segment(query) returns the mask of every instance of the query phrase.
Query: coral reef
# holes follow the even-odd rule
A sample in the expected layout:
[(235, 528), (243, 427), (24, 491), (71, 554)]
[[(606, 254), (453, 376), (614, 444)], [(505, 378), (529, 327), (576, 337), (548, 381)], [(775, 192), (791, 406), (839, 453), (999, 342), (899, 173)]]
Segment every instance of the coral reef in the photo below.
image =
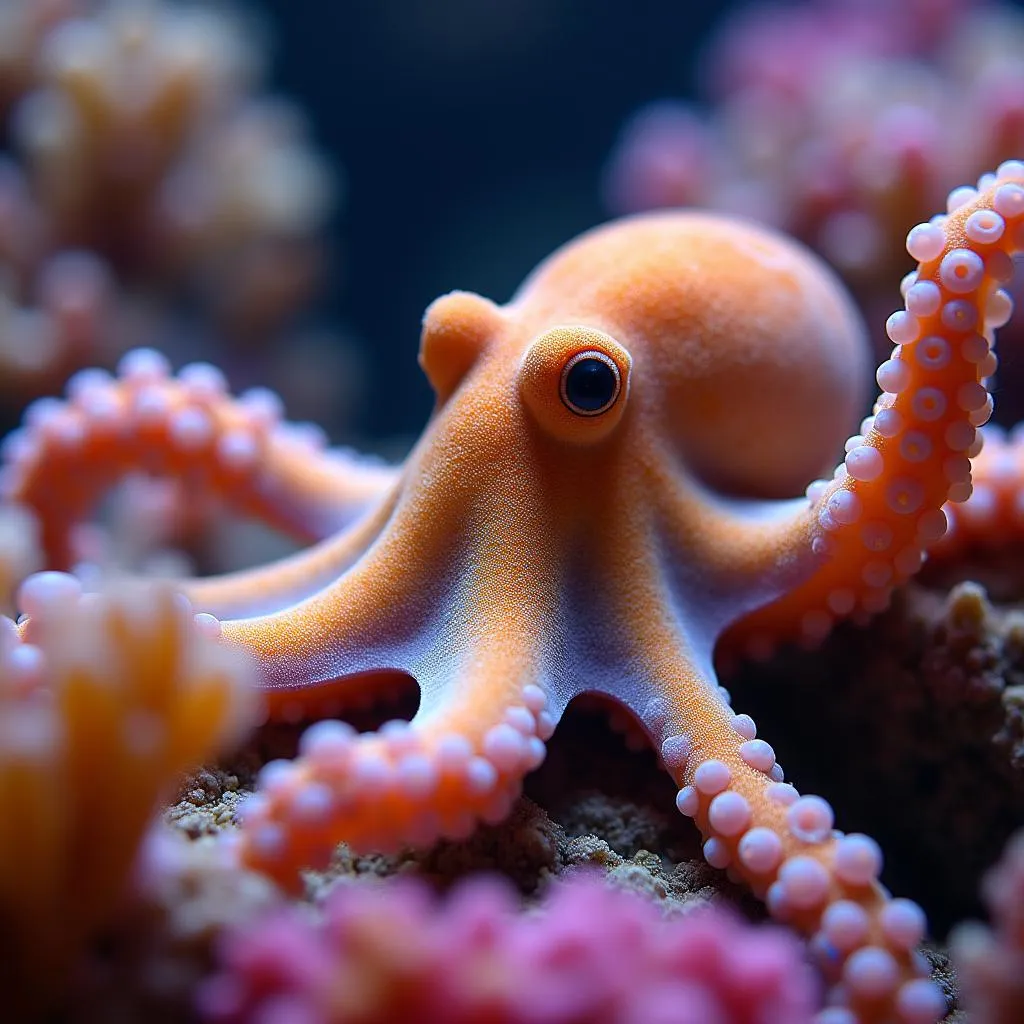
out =
[[(245, 344), (250, 361), (257, 353), (252, 344), (276, 337), (313, 293), (323, 259), (322, 229), (333, 202), (332, 176), (323, 158), (311, 151), (300, 112), (286, 102), (258, 93), (264, 63), (256, 32), (242, 16), (219, 6), (151, 0), (127, 3), (114, 0), (48, 1), (40, 4), (5, 4), (0, 81), (13, 153), (0, 166), (0, 386), (9, 397), (44, 392), (77, 366), (110, 360), (135, 340), (160, 336), (163, 344), (186, 351), (199, 332), (208, 351), (216, 338)], [(221, 358), (230, 359), (233, 348), (221, 346)]]
[(188, 604), (167, 589), (132, 586), (106, 594), (84, 596), (71, 578), (42, 573), (23, 585), (19, 601), (33, 615), (22, 639), (10, 619), (0, 619), (0, 956), (4, 1008), (14, 1020), (29, 1019), (60, 1007), (78, 956), (106, 922), (126, 886), (137, 847), (158, 805), (179, 774), (239, 740), (255, 721), (259, 705), (247, 659), (211, 639), (195, 621)]
[(215, 968), (217, 946), (225, 929), (240, 927), (273, 909), (280, 911), (280, 894), (266, 878), (240, 869), (227, 843), (206, 840), (194, 841), (171, 829), (154, 826), (144, 837), (123, 899), (112, 906), (99, 940), (85, 949), (75, 971), (73, 985), (74, 1001), (61, 1015), (73, 1024), (120, 1020), (145, 1020), (160, 1024), (180, 1024), (196, 1020), (196, 991)]
[[(887, 331), (898, 347), (877, 373), (883, 393), (831, 481), (815, 481), (800, 502), (779, 504), (760, 498), (820, 465), (829, 424), (812, 400), (824, 394), (835, 408), (858, 357), (859, 323), (832, 280), (802, 253), (763, 231), (697, 214), (662, 215), (603, 228), (571, 244), (544, 263), (505, 311), (469, 293), (454, 293), (435, 302), (425, 319), (420, 358), (442, 404), (406, 465), (367, 496), (357, 464), (343, 466), (332, 493), (302, 468), (295, 485), (269, 461), (249, 488), (274, 495), (300, 519), (307, 489), (323, 493), (324, 532), (343, 524), (325, 543), (274, 567), (185, 586), (226, 641), (252, 649), (276, 715), (312, 712), (403, 670), (415, 679), (424, 698), (411, 723), (395, 721), (365, 735), (334, 719), (305, 731), (297, 760), (266, 764), (244, 815), (241, 860), (298, 892), (300, 869), (325, 867), (339, 839), (370, 850), (429, 845), (504, 817), (571, 697), (593, 691), (630, 709), (679, 788), (675, 805), (702, 830), (706, 861), (748, 884), (775, 917), (804, 932), (832, 988), (836, 1019), (935, 1021), (942, 1005), (916, 949), (926, 932), (923, 912), (880, 886), (881, 851), (866, 835), (836, 832), (831, 805), (790, 786), (749, 716), (736, 714), (708, 667), (720, 634), (733, 652), (757, 653), (787, 637), (819, 643), (838, 618), (878, 612), (946, 530), (943, 504), (971, 498), (970, 462), (992, 410), (993, 334), (1010, 317), (1011, 301), (1004, 291), (1024, 214), (1024, 165), (1010, 162), (950, 196), (948, 214), (911, 230), (906, 246), (920, 268), (903, 281), (907, 308), (889, 317)], [(242, 431), (254, 451), (251, 416), (239, 419), (208, 371), (171, 382), (156, 356), (133, 354), (118, 381), (79, 378), (66, 405), (34, 414), (7, 465), (8, 495), (40, 516), (45, 548), (64, 558), (61, 537), (112, 477), (141, 465), (191, 479), (193, 458), (213, 468), (204, 483), (215, 492), (231, 436)], [(773, 462), (737, 447), (736, 440), (766, 431), (792, 407), (794, 388), (807, 396), (795, 405), (820, 431), (799, 430)], [(627, 629), (605, 644), (604, 667), (573, 638), (595, 628), (575, 595), (584, 580)], [(579, 535), (602, 537), (622, 554), (610, 579), (572, 568)], [(684, 400), (696, 375), (705, 391), (749, 394), (735, 423)], [(62, 449), (98, 464), (91, 487), (69, 494), (57, 454)], [(604, 476), (612, 496), (596, 513), (581, 497), (579, 474)], [(712, 347), (720, 376), (698, 373), (700, 352), (676, 353), (696, 336)], [(564, 301), (586, 322), (603, 322), (623, 340), (590, 325), (560, 326)], [(744, 506), (709, 500), (711, 486), (752, 495)], [(788, 387), (780, 410), (764, 383), (773, 372)], [(424, 586), (432, 602), (457, 610), (438, 623), (424, 608)], [(800, 354), (795, 371), (779, 354), (780, 335)], [(634, 370), (634, 360), (673, 368), (658, 378)], [(688, 576), (718, 600), (701, 605)], [(692, 465), (663, 462), (673, 444)], [(508, 408), (508, 374), (522, 407)], [(620, 588), (631, 595), (628, 606), (611, 601)], [(695, 320), (681, 329), (680, 308)]]
[[(72, 375), (65, 400), (41, 398), (0, 452), (0, 1010), (16, 1020), (929, 1024), (958, 1006), (943, 953), (924, 946), (927, 906), (936, 935), (973, 910), (975, 877), (1022, 818), (1024, 624), (1001, 603), (1017, 596), (1024, 439), (981, 427), (991, 414), (996, 329), (1011, 329), (1013, 257), (1024, 243), (1024, 164), (1009, 160), (909, 232), (907, 248), (918, 264), (888, 322), (882, 394), (831, 470), (863, 395), (866, 362), (857, 307), (869, 317), (903, 270), (899, 244), (911, 220), (928, 216), (951, 184), (1024, 147), (1024, 80), (1015, 61), (1024, 26), (1014, 13), (964, 0), (838, 0), (741, 16), (711, 54), (715, 118), (670, 106), (644, 115), (627, 135), (608, 180), (615, 203), (696, 202), (770, 218), (826, 255), (856, 290), (853, 302), (825, 267), (786, 238), (711, 213), (646, 216), (585, 234), (542, 263), (507, 306), (456, 291), (425, 314), (419, 359), (438, 399), (422, 438), (398, 467), (327, 447), (324, 433), (284, 421), (282, 400), (263, 388), (231, 398), (225, 376), (206, 361), (172, 372), (155, 348), (135, 349), (115, 369)], [(271, 373), (270, 345), (308, 297), (323, 255), (319, 233), (330, 204), (327, 165), (310, 151), (296, 110), (259, 94), (263, 55), (238, 12), (168, 0), (49, 0), (0, 8), (0, 105), (14, 157), (0, 164), (0, 389), (18, 406), (86, 361), (113, 365), (118, 353), (142, 335), (182, 364), (219, 332), (231, 378)], [(1020, 840), (985, 888), (995, 927), (959, 932), (955, 945), (977, 1024), (1014, 1019), (1020, 999)], [(169, 545), (219, 566), (247, 516), (309, 549), (258, 569), (197, 580)], [(289, 345), (281, 358), (310, 400), (336, 394), (320, 356)], [(100, 587), (103, 577), (129, 564), (178, 575), (173, 586)], [(833, 804), (784, 782), (775, 752)], [(716, 908), (725, 899), (771, 927), (741, 923)], [(595, 707), (551, 736), (569, 704)]]
[(224, 943), (222, 969), (200, 990), (200, 1004), (208, 1021), (234, 1024), (279, 1014), (337, 1024), (382, 1024), (397, 1020), (418, 1024), (441, 1020), (461, 1024), (487, 1019), (498, 1024), (605, 1024), (706, 1024), (718, 1020), (737, 1024), (800, 1024), (811, 1020), (816, 999), (814, 978), (792, 938), (774, 930), (753, 931), (720, 912), (706, 911), (666, 920), (650, 902), (585, 877), (554, 886), (540, 913), (521, 915), (506, 885), (484, 877), (456, 887), (440, 908), (422, 887), (407, 879), (376, 888), (340, 885), (322, 903), (318, 922), (292, 908), (229, 934)]

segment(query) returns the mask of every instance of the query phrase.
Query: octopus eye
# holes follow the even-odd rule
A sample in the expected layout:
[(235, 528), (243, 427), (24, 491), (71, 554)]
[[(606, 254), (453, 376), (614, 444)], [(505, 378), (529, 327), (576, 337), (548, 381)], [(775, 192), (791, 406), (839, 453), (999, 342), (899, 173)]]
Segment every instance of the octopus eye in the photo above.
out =
[(560, 385), (561, 398), (566, 407), (579, 416), (596, 416), (605, 412), (615, 404), (622, 387), (621, 374), (616, 362), (609, 356), (600, 351), (588, 350), (573, 355), (563, 367)]
[(554, 326), (534, 338), (524, 352), (518, 373), (518, 387), (525, 406), (538, 424), (554, 437), (570, 443), (594, 444), (609, 436), (619, 424), (626, 408), (629, 391), (632, 360), (628, 351), (612, 337), (596, 328), (580, 325)]

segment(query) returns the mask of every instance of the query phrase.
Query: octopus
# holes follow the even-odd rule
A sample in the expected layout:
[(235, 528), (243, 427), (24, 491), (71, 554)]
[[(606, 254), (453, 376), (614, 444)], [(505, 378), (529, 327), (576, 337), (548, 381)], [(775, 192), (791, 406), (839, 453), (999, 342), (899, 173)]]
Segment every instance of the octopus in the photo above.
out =
[[(624, 219), (590, 231), (545, 259), (505, 306), (458, 290), (434, 301), (424, 318), (418, 359), (437, 396), (433, 415), (403, 464), (394, 468), (325, 449), (308, 430), (286, 425), (267, 392), (231, 399), (213, 368), (196, 364), (174, 377), (151, 350), (130, 355), (116, 378), (93, 370), (71, 380), (67, 400), (37, 403), (5, 448), (4, 497), (36, 511), (50, 565), (64, 567), (74, 558), (74, 527), (110, 484), (131, 469), (169, 475), (313, 542), (281, 563), (181, 584), (209, 630), (254, 654), (273, 715), (326, 716), (305, 731), (296, 760), (266, 765), (236, 841), (241, 861), (292, 887), (303, 867), (324, 865), (338, 841), (377, 851), (459, 837), (505, 816), (570, 701), (591, 694), (626, 708), (678, 786), (677, 807), (701, 830), (706, 861), (748, 885), (776, 918), (804, 932), (834, 989), (822, 1024), (880, 1021), (935, 1022), (945, 1009), (916, 949), (927, 928), (922, 910), (880, 885), (881, 851), (870, 837), (838, 831), (830, 804), (791, 785), (750, 717), (734, 709), (715, 672), (716, 658), (763, 656), (785, 640), (816, 645), (840, 618), (869, 619), (943, 539), (950, 516), (960, 536), (1009, 512), (993, 471), (984, 510), (970, 515), (943, 511), (971, 497), (971, 472), (993, 404), (986, 382), (995, 370), (994, 333), (1011, 315), (1012, 256), (1024, 243), (1024, 163), (1011, 162), (950, 196), (949, 212), (911, 230), (906, 249), (919, 266), (901, 284), (906, 307), (887, 320), (894, 353), (876, 371), (882, 393), (832, 469), (864, 397), (866, 335), (856, 310), (831, 272), (803, 247), (762, 227), (706, 213), (680, 210)], [(341, 719), (352, 702), (411, 678), (419, 689), (415, 717), (360, 734)]]

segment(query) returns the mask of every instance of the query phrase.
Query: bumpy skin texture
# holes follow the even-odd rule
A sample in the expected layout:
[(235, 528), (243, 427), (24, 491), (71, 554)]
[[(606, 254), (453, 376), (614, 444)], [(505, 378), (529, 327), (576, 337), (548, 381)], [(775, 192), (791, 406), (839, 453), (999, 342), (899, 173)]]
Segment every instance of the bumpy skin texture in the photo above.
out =
[[(76, 562), (74, 528), (105, 492), (125, 475), (139, 470), (182, 480), (191, 499), (214, 497), (305, 542), (318, 540), (355, 522), (389, 490), (397, 473), (390, 467), (324, 447), (320, 431), (282, 421), (277, 395), (257, 388), (236, 399), (227, 396), (223, 375), (209, 364), (191, 364), (171, 379), (166, 359), (152, 350), (135, 350), (122, 360), (116, 380), (102, 370), (84, 370), (69, 380), (67, 401), (40, 399), (27, 409), (24, 426), (3, 438), (4, 467), (0, 468), (0, 499), (30, 508), (38, 514), (47, 566), (67, 570)], [(258, 580), (249, 585), (242, 576), (229, 589), (259, 594)], [(210, 583), (213, 593), (223, 587)]]
[[(907, 248), (921, 265), (903, 284), (908, 308), (887, 325), (898, 349), (878, 371), (884, 393), (831, 480), (813, 483), (804, 498), (782, 501), (776, 494), (798, 489), (839, 445), (858, 396), (849, 392), (862, 361), (860, 324), (834, 280), (808, 253), (765, 230), (717, 217), (678, 211), (622, 221), (584, 235), (541, 264), (506, 308), (465, 292), (442, 297), (425, 314), (420, 360), (438, 395), (436, 412), (401, 470), (373, 501), (342, 474), (326, 505), (356, 522), (282, 565), (188, 586), (195, 604), (222, 618), (223, 637), (255, 652), (272, 705), (279, 714), (300, 714), (409, 673), (419, 684), (422, 702), (414, 719), (359, 736), (341, 722), (323, 722), (307, 731), (297, 761), (268, 765), (244, 823), (240, 851), (246, 861), (289, 885), (303, 866), (323, 864), (337, 840), (377, 849), (466, 834), (477, 822), (503, 816), (570, 699), (587, 691), (606, 695), (632, 710), (679, 786), (678, 806), (704, 833), (706, 859), (748, 883), (777, 917), (810, 935), (838, 1002), (821, 1020), (933, 1022), (943, 1010), (914, 950), (925, 929), (922, 912), (879, 886), (880, 852), (868, 837), (837, 833), (828, 804), (790, 787), (749, 717), (735, 714), (711, 667), (717, 642), (756, 655), (786, 637), (816, 642), (840, 617), (877, 612), (945, 532), (944, 504), (970, 496), (970, 458), (981, 450), (976, 428), (990, 416), (991, 330), (1010, 315), (1002, 291), (1024, 231), (1024, 165), (1014, 163), (951, 197), (951, 214), (911, 231)], [(146, 368), (140, 399), (138, 367), (124, 381), (80, 384), (71, 402), (72, 429), (55, 412), (20, 439), (7, 474), (7, 495), (40, 511), (46, 538), (61, 535), (37, 495), (56, 491), (50, 445), (106, 460), (95, 438), (111, 427), (179, 472), (181, 453), (215, 480), (220, 459), (235, 468), (238, 445), (224, 442), (231, 406)], [(264, 491), (258, 459), (241, 496)], [(292, 479), (272, 457), (265, 472), (277, 482)], [(583, 384), (569, 372), (582, 359), (594, 373)]]

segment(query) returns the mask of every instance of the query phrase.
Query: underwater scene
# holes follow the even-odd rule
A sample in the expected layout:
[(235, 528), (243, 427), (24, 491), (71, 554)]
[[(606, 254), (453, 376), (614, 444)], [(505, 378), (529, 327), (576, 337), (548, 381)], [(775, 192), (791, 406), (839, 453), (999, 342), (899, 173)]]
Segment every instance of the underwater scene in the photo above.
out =
[(596, 0), (0, 0), (0, 1023), (60, 1024), (1024, 1024), (1024, 328), (1024, 5), (1006, 0), (757, 0), (701, 4)]

